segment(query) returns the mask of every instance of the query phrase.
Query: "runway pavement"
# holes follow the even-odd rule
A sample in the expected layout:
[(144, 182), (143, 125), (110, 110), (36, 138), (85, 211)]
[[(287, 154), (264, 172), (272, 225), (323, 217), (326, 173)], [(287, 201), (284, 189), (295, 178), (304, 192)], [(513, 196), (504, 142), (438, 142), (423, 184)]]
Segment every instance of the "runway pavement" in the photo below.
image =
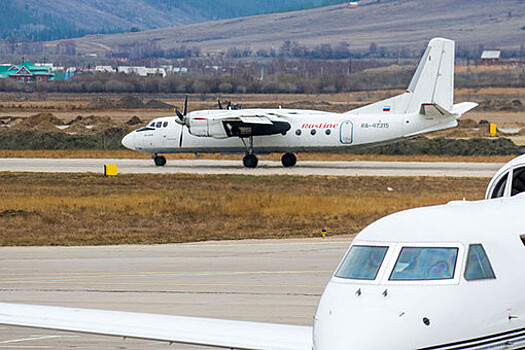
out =
[[(310, 325), (323, 289), (351, 241), (351, 237), (329, 237), (331, 238), (215, 242), (150, 246), (56, 247), (0, 247), (0, 301), (15, 302), (169, 314)], [(14, 327), (0, 326), (0, 348), (14, 348), (35, 349), (76, 347), (82, 349), (197, 349), (189, 346), (170, 345), (166, 343)]]
[(491, 177), (504, 163), (470, 163), (434, 162), (386, 162), (364, 161), (299, 161), (295, 167), (285, 168), (277, 161), (260, 161), (260, 165), (255, 169), (243, 168), (241, 160), (169, 160), (165, 167), (156, 167), (151, 160), (123, 159), (46, 159), (24, 158), (5, 158), (0, 160), (0, 171), (25, 172), (85, 172), (102, 173), (104, 164), (117, 164), (119, 173), (160, 173), (221, 174), (272, 175), (300, 175), (304, 176), (313, 175), (338, 176), (429, 176), (438, 177), (442, 176), (459, 177)]

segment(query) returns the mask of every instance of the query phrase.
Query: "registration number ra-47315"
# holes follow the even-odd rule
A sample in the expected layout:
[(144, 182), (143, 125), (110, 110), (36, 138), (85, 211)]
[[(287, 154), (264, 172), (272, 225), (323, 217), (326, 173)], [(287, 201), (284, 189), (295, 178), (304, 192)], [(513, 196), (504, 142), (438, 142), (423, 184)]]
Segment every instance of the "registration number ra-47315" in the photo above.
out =
[(383, 122), (377, 122), (373, 123), (361, 123), (361, 128), (371, 128), (382, 129), (389, 128), (389, 123)]

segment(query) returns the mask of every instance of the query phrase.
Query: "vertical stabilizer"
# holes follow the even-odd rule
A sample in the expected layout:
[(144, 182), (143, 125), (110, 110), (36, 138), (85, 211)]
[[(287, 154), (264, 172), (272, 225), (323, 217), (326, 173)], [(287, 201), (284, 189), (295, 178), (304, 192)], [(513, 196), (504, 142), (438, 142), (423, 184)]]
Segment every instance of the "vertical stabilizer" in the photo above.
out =
[(436, 104), (440, 106), (445, 110), (449, 112), (453, 112), (454, 65), (455, 45), (453, 40), (441, 38), (434, 38), (429, 43), (426, 49), (406, 92), (400, 95), (359, 108), (348, 112), (350, 114), (380, 114), (387, 111), (391, 114), (419, 113), (422, 104)]
[(435, 38), (430, 41), (426, 50), (412, 79), (408, 88), (410, 95), (408, 106), (406, 112), (417, 112), (420, 108), (422, 103), (434, 103), (449, 111), (452, 111), (453, 101), (454, 75), (454, 41), (442, 38)]

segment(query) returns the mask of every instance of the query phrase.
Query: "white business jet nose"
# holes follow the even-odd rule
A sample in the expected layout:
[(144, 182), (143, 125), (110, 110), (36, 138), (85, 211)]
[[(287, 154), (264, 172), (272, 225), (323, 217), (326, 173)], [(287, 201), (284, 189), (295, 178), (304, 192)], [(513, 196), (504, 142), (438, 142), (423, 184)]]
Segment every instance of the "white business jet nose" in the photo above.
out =
[(124, 137), (121, 142), (124, 147), (134, 150), (135, 148), (135, 133), (134, 131), (124, 136)]
[(394, 311), (379, 307), (363, 306), (354, 306), (351, 311), (335, 309), (329, 311), (329, 314), (321, 316), (320, 320), (316, 321), (315, 332), (315, 350), (378, 350), (382, 349), (399, 350), (415, 349), (412, 338), (416, 336), (417, 329), (410, 329), (410, 328), (405, 316), (401, 316), (401, 311), (396, 315)]

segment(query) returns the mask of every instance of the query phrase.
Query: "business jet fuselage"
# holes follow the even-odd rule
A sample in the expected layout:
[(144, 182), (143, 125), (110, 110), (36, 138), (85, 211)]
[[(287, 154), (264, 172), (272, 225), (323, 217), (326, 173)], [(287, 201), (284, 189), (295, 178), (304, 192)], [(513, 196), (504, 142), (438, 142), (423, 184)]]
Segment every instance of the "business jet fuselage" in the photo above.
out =
[(525, 264), (525, 220), (521, 214), (525, 208), (525, 193), (516, 197), (472, 202), (458, 201), (439, 206), (414, 209), (397, 213), (378, 220), (359, 233), (324, 291), (314, 322), (314, 349), (523, 349), (525, 345), (525, 274), (522, 268)]
[(182, 114), (179, 110), (175, 116), (154, 119), (146, 126), (132, 132), (123, 138), (122, 143), (127, 148), (153, 154), (156, 165), (165, 166), (166, 160), (161, 154), (166, 153), (244, 153), (243, 165), (253, 168), (257, 166), (256, 154), (283, 153), (282, 162), (284, 166), (293, 166), (296, 162), (295, 152), (329, 152), (351, 147), (392, 142), (425, 133), (455, 127), (460, 116), (478, 104), (468, 102), (453, 104), (454, 75), (454, 41), (438, 38), (431, 40), (407, 90), (402, 94), (344, 113), (334, 113), (310, 110), (279, 109), (204, 110), (187, 113), (187, 100)]

